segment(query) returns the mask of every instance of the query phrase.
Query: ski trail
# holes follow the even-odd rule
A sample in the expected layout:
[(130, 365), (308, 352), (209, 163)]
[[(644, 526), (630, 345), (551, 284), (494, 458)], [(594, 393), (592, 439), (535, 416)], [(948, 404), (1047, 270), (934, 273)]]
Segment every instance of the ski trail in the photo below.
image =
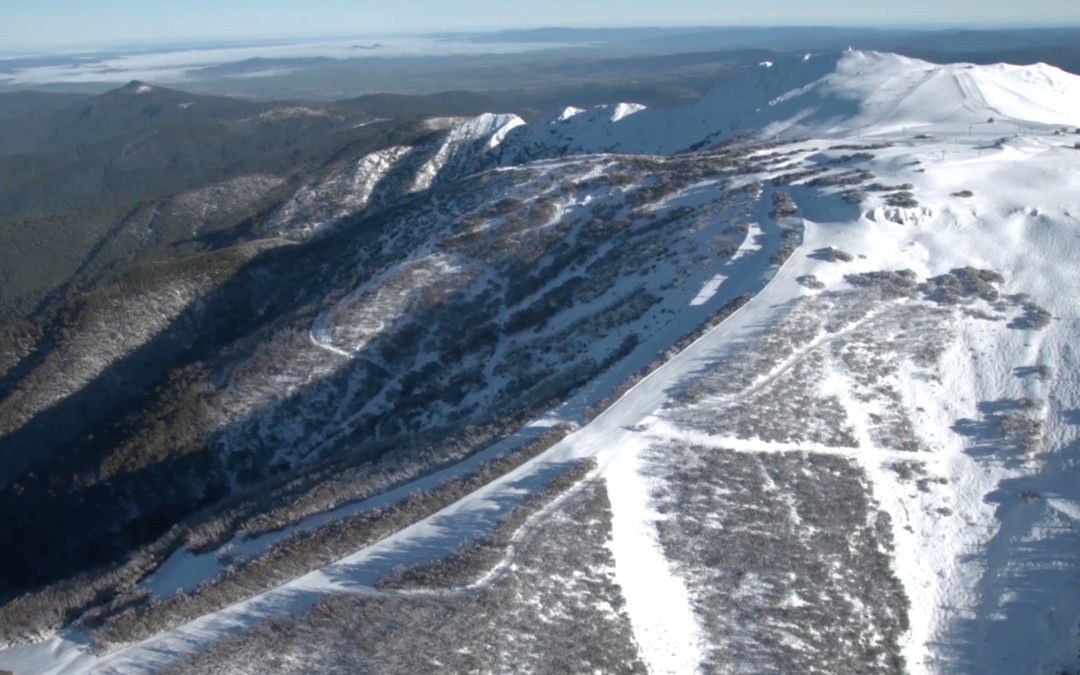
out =
[(575, 497), (598, 478), (598, 471), (593, 470), (536, 512), (530, 515), (509, 539), (503, 557), (489, 570), (476, 580), (466, 585), (453, 587), (433, 588), (386, 589), (373, 586), (349, 586), (339, 589), (344, 593), (367, 596), (385, 595), (450, 598), (478, 593), (492, 586), (500, 580), (511, 570), (519, 555), (521, 546), (544, 522), (547, 518), (561, 510)]
[(698, 673), (705, 656), (703, 648), (706, 642), (696, 618), (688, 587), (675, 575), (658, 539), (656, 524), (660, 516), (651, 505), (649, 484), (642, 472), (641, 454), (646, 446), (639, 440), (631, 440), (620, 448), (604, 471), (613, 516), (611, 549), (615, 562), (615, 579), (622, 591), (641, 658), (653, 674), (679, 674)]
[(643, 423), (645, 437), (651, 439), (680, 441), (707, 448), (728, 451), (743, 454), (769, 454), (800, 453), (826, 455), (855, 459), (867, 457), (877, 461), (908, 461), (918, 458), (919, 454), (908, 451), (889, 450), (861, 440), (857, 447), (830, 446), (821, 443), (801, 442), (779, 442), (765, 441), (755, 438), (742, 438), (709, 434), (704, 432), (680, 429), (665, 420), (652, 418)]
[(316, 335), (316, 329), (313, 325), (309, 332), (309, 341), (316, 347), (331, 353), (351, 360), (354, 355), (347, 351), (330, 344), (326, 339), (319, 339)]

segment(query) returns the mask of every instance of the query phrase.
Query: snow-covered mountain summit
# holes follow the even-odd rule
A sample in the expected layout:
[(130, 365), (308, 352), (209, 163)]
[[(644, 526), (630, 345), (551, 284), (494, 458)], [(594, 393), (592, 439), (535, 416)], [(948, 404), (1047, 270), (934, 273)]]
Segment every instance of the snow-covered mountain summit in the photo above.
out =
[(574, 155), (621, 154), (663, 155), (712, 149), (737, 137), (766, 141), (806, 138), (862, 138), (886, 141), (919, 135), (965, 135), (988, 143), (1026, 127), (1080, 125), (1080, 77), (1045, 64), (1022, 66), (1008, 65), (936, 64), (891, 53), (852, 50), (833, 54), (792, 56), (741, 70), (692, 105), (675, 109), (648, 109), (641, 104), (623, 102), (584, 109), (568, 106), (547, 121), (529, 124), (515, 114), (486, 113), (475, 117), (429, 118), (427, 126), (445, 133), (419, 149), (395, 148), (371, 154), (330, 182), (323, 177), (306, 187), (263, 228), (269, 234), (288, 236), (329, 232), (326, 223), (358, 209), (379, 205), (401, 194), (413, 194), (496, 165), (511, 166)]
[[(863, 130), (882, 133), (929, 126), (985, 123), (990, 119), (1058, 125), (1077, 121), (1080, 105), (1080, 78), (1044, 63), (1029, 66), (953, 64), (941, 65), (893, 54), (849, 50), (840, 56), (831, 72), (808, 84), (785, 91), (755, 110), (746, 120), (752, 126), (759, 127), (768, 135), (790, 132), (806, 135), (848, 134)], [(770, 67), (763, 75), (763, 83), (775, 69)]]
[(644, 154), (664, 154), (708, 147), (738, 134), (773, 137), (872, 135), (936, 130), (943, 127), (966, 131), (969, 126), (1005, 122), (1059, 125), (1080, 123), (1080, 77), (1045, 64), (1022, 66), (1006, 65), (936, 64), (895, 54), (850, 50), (840, 54), (794, 57), (745, 69), (692, 105), (674, 110), (645, 110), (640, 106), (604, 106), (587, 111), (564, 112), (548, 123), (526, 127), (507, 135), (502, 154), (507, 162), (554, 154), (613, 152)]

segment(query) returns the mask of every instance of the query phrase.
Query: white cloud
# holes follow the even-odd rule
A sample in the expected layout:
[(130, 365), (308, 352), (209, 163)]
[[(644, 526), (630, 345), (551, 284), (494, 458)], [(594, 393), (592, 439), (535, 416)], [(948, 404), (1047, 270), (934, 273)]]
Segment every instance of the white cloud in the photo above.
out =
[[(119, 55), (94, 56), (78, 55), (65, 64), (12, 68), (6, 68), (0, 60), (0, 82), (17, 85), (72, 84), (95, 82), (125, 82), (136, 79), (160, 83), (180, 82), (202, 79), (198, 71), (203, 68), (255, 59), (293, 59), (322, 57), (340, 59), (518, 52), (546, 48), (554, 45), (542, 44), (515, 44), (441, 40), (421, 37), (395, 37), (391, 38), (369, 38), (345, 41), (299, 42), (271, 45), (215, 47), (211, 48), (128, 53)], [(272, 76), (290, 68), (266, 68), (257, 73), (245, 73), (237, 77)]]

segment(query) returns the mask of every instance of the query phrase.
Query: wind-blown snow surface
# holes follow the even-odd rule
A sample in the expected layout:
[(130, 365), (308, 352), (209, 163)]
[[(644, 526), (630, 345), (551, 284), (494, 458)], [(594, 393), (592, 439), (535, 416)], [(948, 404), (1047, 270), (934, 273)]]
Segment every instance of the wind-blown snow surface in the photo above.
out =
[[(691, 301), (715, 307), (748, 290), (760, 290), (750, 303), (639, 383), (603, 414), (537, 458), (423, 522), (287, 585), (108, 655), (96, 656), (68, 637), (0, 652), (0, 666), (20, 672), (143, 672), (257, 622), (304, 608), (322, 593), (356, 591), (401, 561), (448, 553), (467, 535), (452, 528), (469, 514), (481, 520), (523, 480), (569, 458), (596, 456), (612, 497), (615, 569), (643, 660), (656, 672), (692, 672), (716, 644), (696, 572), (660, 546), (662, 496), (678, 486), (663, 444), (691, 447), (708, 463), (710, 452), (768, 457), (824, 457), (852, 472), (871, 512), (888, 514), (884, 535), (894, 544), (890, 574), (898, 578), (911, 609), (897, 646), (907, 672), (1052, 673), (1075, 668), (1080, 602), (1078, 455), (1080, 448), (1080, 327), (1076, 299), (1080, 287), (1080, 152), (1044, 125), (1079, 121), (1078, 78), (1048, 67), (938, 66), (890, 55), (851, 52), (836, 59), (815, 58), (761, 69), (749, 102), (722, 99), (721, 91), (689, 109), (667, 113), (642, 110), (612, 122), (613, 112), (567, 111), (551, 126), (512, 130), (499, 146), (526, 156), (586, 150), (673, 151), (753, 125), (773, 133), (810, 136), (776, 149), (791, 154), (790, 164), (744, 180), (778, 180), (794, 197), (806, 234), (802, 245), (778, 271), (750, 263), (736, 275), (709, 278)], [(871, 191), (858, 206), (842, 199), (841, 176), (857, 166), (890, 190)], [(579, 420), (582, 407), (627, 374), (616, 369), (547, 418)], [(791, 582), (759, 569), (759, 583), (742, 586), (748, 602), (769, 601), (768, 589)], [(987, 285), (967, 290), (952, 271), (968, 267), (986, 270)], [(850, 147), (859, 134), (890, 142), (852, 159)], [(774, 644), (791, 652), (818, 649), (791, 631)], [(783, 600), (792, 611), (814, 601), (797, 592)], [(791, 522), (822, 522), (793, 505)], [(1053, 318), (1040, 328), (1032, 302), (1045, 308)], [(764, 236), (747, 238), (744, 248), (778, 243)], [(873, 623), (858, 628), (887, 646)], [(768, 223), (760, 212), (747, 218), (750, 228)], [(751, 670), (751, 662), (722, 664), (731, 671)], [(789, 485), (770, 477), (769, 488), (782, 494)], [(1001, 143), (996, 138), (1019, 129), (1025, 133)], [(911, 269), (908, 275), (858, 276)], [(861, 607), (854, 588), (846, 606)], [(343, 356), (363, 338), (351, 335)], [(836, 178), (811, 185), (812, 176)]]

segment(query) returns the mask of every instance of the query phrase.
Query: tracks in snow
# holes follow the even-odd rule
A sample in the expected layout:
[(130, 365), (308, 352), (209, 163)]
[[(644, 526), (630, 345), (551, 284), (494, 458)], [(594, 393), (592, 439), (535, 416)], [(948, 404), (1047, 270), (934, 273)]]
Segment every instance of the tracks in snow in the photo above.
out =
[(522, 543), (538, 529), (548, 517), (561, 510), (576, 496), (599, 477), (599, 470), (593, 470), (534, 513), (530, 515), (509, 539), (504, 555), (492, 568), (476, 581), (462, 586), (437, 588), (386, 589), (375, 586), (345, 588), (343, 592), (354, 595), (369, 596), (400, 596), (450, 598), (477, 594), (494, 585), (508, 573), (518, 558)]
[(919, 457), (919, 453), (883, 449), (872, 444), (865, 443), (855, 447), (842, 447), (808, 442), (785, 443), (707, 434), (703, 432), (677, 429), (668, 422), (658, 419), (651, 419), (644, 424), (643, 434), (648, 438), (660, 440), (676, 440), (711, 449), (724, 450), (744, 454), (771, 454), (802, 453), (838, 456), (862, 461), (869, 460), (889, 460), (910, 461)]

